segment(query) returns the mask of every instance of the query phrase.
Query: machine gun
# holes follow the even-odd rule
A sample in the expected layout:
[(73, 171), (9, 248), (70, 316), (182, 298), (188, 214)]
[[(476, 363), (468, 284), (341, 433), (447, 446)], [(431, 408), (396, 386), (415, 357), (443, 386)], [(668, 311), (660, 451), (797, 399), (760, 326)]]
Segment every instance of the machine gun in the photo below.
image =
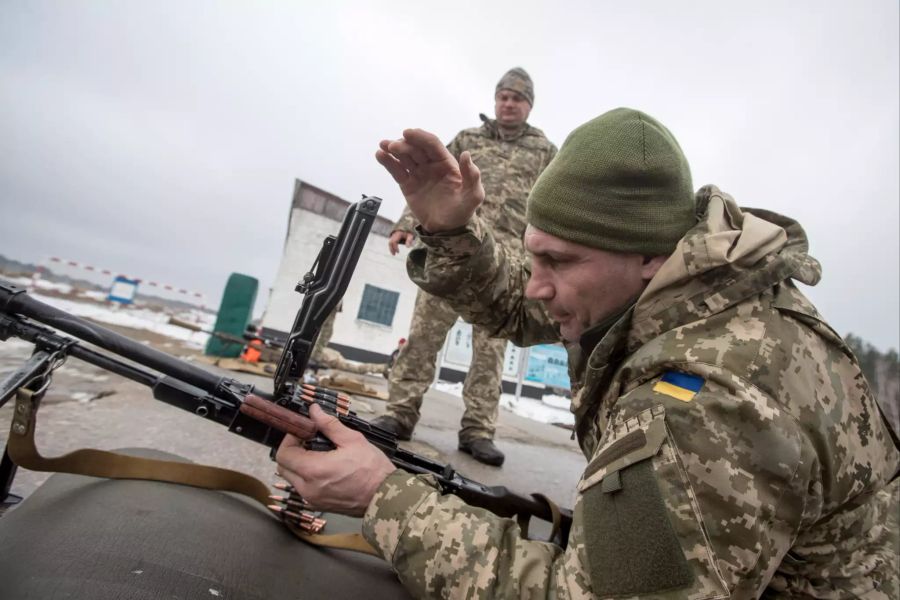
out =
[[(314, 401), (348, 427), (360, 432), (398, 467), (412, 473), (434, 475), (444, 493), (452, 493), (470, 503), (505, 517), (536, 517), (554, 524), (553, 541), (565, 546), (572, 515), (539, 496), (525, 497), (500, 486), (488, 486), (459, 475), (452, 467), (401, 448), (394, 435), (367, 422), (350, 409), (348, 398), (331, 390), (305, 385), (302, 378), (322, 324), (341, 299), (352, 275), (381, 202), (377, 197), (365, 197), (348, 209), (337, 237), (328, 235), (313, 266), (296, 288), (304, 297), (274, 376), (274, 394), (268, 394), (236, 379), (222, 377), (31, 298), (23, 288), (0, 282), (0, 341), (15, 337), (34, 344), (34, 352), (28, 361), (0, 383), (0, 407), (21, 388), (43, 390), (50, 384), (53, 370), (71, 356), (150, 387), (154, 398), (225, 426), (233, 433), (270, 447), (273, 457), (285, 433), (292, 433), (297, 414), (308, 417), (309, 404)], [(5, 450), (0, 469), (0, 502), (5, 501), (17, 468)], [(316, 451), (334, 449), (334, 445), (319, 434), (307, 444)], [(92, 344), (105, 352), (85, 346), (82, 342)], [(60, 335), (57, 329), (76, 338)]]

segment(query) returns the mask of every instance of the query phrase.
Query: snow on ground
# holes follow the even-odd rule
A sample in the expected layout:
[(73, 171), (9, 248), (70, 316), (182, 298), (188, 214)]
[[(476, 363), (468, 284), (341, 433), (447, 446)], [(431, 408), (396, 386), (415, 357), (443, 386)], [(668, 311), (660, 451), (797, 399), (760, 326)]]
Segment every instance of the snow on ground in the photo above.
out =
[[(32, 293), (31, 297), (44, 303), (82, 318), (88, 318), (103, 323), (150, 331), (185, 342), (188, 346), (200, 349), (204, 347), (208, 338), (208, 334), (193, 331), (168, 323), (170, 315), (162, 312), (110, 303), (101, 304), (76, 301)], [(215, 316), (200, 310), (181, 311), (177, 316), (184, 320), (192, 322), (205, 329), (213, 329)]]
[[(514, 395), (503, 393), (500, 399), (500, 406), (520, 416), (544, 423), (560, 423), (570, 425), (574, 425), (574, 416), (568, 409), (570, 402), (569, 398), (553, 395), (545, 395), (541, 400), (525, 397), (521, 397), (517, 400)], [(463, 383), (450, 383), (439, 381), (434, 387), (439, 390), (460, 397), (462, 396)]]
[(541, 399), (544, 404), (569, 412), (569, 408), (571, 404), (571, 399), (567, 397), (550, 394), (545, 394)]
[[(169, 317), (174, 316), (208, 330), (213, 328), (216, 315), (197, 309), (162, 312), (132, 305), (123, 305), (107, 301), (107, 293), (99, 290), (87, 290), (75, 288), (69, 284), (57, 283), (43, 279), (34, 280), (24, 277), (11, 277), (3, 276), (4, 280), (16, 285), (28, 288), (35, 287), (37, 291), (29, 292), (31, 297), (44, 303), (82, 318), (88, 318), (103, 323), (150, 331), (185, 342), (190, 347), (201, 349), (205, 346), (209, 336), (204, 333), (196, 332), (168, 323)], [(82, 301), (42, 295), (41, 290), (75, 296), (86, 300)]]
[(34, 281), (30, 278), (20, 277), (10, 277), (4, 276), (3, 279), (15, 285), (23, 287), (30, 287), (34, 284), (39, 289), (53, 291), (65, 294), (70, 294), (73, 290), (73, 286), (69, 284), (52, 282), (47, 280), (41, 279)]
[(108, 297), (108, 292), (101, 291), (97, 290), (79, 290), (79, 295), (88, 299), (101, 302), (105, 302)]
[[(543, 399), (540, 400), (526, 397), (521, 397), (517, 400), (513, 394), (502, 394), (500, 400), (500, 406), (505, 408), (520, 416), (541, 422), (548, 423), (559, 423), (567, 425), (574, 425), (574, 415), (567, 409), (563, 409), (550, 405)], [(569, 401), (566, 400), (567, 406)]]

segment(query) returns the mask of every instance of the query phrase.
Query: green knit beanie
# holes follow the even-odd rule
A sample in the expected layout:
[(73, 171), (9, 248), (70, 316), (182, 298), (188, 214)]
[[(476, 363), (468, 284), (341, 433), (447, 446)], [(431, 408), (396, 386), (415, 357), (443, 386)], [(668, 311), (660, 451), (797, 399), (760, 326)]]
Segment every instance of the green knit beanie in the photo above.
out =
[(565, 240), (609, 251), (656, 256), (670, 254), (680, 239), (696, 222), (694, 193), (688, 164), (676, 140), (664, 126), (647, 114), (628, 108), (619, 108), (608, 112), (580, 126), (569, 135), (555, 158), (541, 175), (532, 190), (527, 203), (527, 222), (537, 228)]

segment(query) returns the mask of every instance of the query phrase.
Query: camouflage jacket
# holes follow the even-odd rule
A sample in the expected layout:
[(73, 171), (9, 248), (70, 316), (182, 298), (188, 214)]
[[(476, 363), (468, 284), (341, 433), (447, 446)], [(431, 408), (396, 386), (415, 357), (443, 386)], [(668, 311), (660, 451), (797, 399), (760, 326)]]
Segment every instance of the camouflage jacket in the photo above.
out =
[[(504, 137), (495, 121), (481, 115), (483, 126), (460, 131), (447, 147), (451, 154), (458, 159), (462, 152), (468, 150), (480, 171), (486, 195), (485, 200), (478, 212), (481, 218), (492, 227), (492, 233), (498, 242), (505, 243), (511, 240), (521, 240), (526, 226), (525, 217), (526, 199), (538, 177), (556, 154), (557, 148), (545, 136), (541, 130), (526, 124), (515, 135)], [(407, 207), (395, 225), (393, 230), (414, 231), (416, 220)]]
[[(580, 384), (572, 402), (579, 442), (588, 462), (578, 486), (573, 525), (566, 549), (520, 538), (517, 524), (439, 493), (430, 479), (397, 471), (385, 480), (368, 508), (362, 529), (416, 596), (450, 598), (616, 598), (897, 597), (897, 485), (898, 453), (853, 354), (791, 281), (815, 284), (821, 275), (818, 263), (808, 255), (805, 234), (797, 223), (769, 212), (741, 210), (729, 196), (709, 186), (699, 193), (705, 216), (685, 237), (636, 302), (583, 360), (573, 351), (570, 371)], [(523, 345), (556, 340), (556, 330), (539, 304), (522, 298), (529, 262), (494, 243), (490, 234), (476, 218), (463, 234), (425, 237), (423, 246), (410, 254), (408, 266), (412, 278), (430, 293), (448, 298), (466, 319), (489, 327)]]

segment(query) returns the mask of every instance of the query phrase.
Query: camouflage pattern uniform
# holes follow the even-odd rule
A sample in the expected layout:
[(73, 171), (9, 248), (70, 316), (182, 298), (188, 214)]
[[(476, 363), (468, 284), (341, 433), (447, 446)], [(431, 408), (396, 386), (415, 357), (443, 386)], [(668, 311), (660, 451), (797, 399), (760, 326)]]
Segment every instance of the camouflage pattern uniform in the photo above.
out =
[[(405, 585), (417, 597), (466, 598), (755, 598), (759, 597), (898, 598), (897, 500), (899, 454), (854, 356), (791, 280), (815, 285), (821, 273), (798, 223), (770, 212), (740, 209), (729, 196), (710, 186), (699, 191), (702, 220), (689, 231), (638, 300), (591, 348), (572, 347), (571, 376), (581, 384), (573, 398), (577, 437), (588, 463), (580, 482), (567, 549), (520, 538), (517, 524), (439, 493), (430, 478), (397, 471), (385, 480), (368, 508), (362, 528), (367, 539), (390, 561)], [(426, 237), (409, 258), (410, 274), (421, 287), (449, 299), (463, 316), (525, 345), (556, 340), (556, 331), (540, 304), (523, 298), (529, 263), (497, 246), (477, 218), (464, 234)], [(701, 382), (698, 393), (679, 398), (661, 383), (674, 372)]]
[(323, 348), (317, 360), (318, 364), (325, 368), (363, 375), (372, 374), (380, 375), (385, 373), (387, 369), (387, 363), (379, 363), (359, 362), (346, 359), (340, 352), (332, 348)]
[(380, 363), (364, 363), (347, 360), (339, 351), (328, 347), (332, 335), (337, 314), (343, 309), (341, 304), (328, 316), (321, 326), (319, 335), (314, 346), (310, 359), (314, 363), (327, 368), (340, 370), (357, 374), (382, 374), (388, 365)]
[(321, 327), (312, 352), (310, 356), (310, 360), (317, 363), (321, 363), (323, 359), (324, 353), (333, 334), (335, 320), (342, 307), (338, 306), (326, 319), (323, 323)]
[[(480, 170), (486, 193), (485, 200), (478, 213), (490, 227), (498, 244), (520, 246), (525, 227), (525, 202), (534, 182), (556, 153), (556, 148), (539, 129), (526, 124), (513, 135), (504, 135), (495, 121), (481, 115), (483, 126), (461, 131), (447, 147), (456, 158), (467, 149)], [(437, 356), (448, 332), (456, 321), (459, 314), (440, 299), (420, 290), (417, 295), (407, 342), (402, 348), (389, 376), (389, 401), (386, 413), (398, 420), (405, 429), (412, 431), (419, 419), (423, 396), (434, 379)], [(459, 435), (460, 442), (467, 443), (479, 438), (493, 439), (498, 411), (502, 372), (506, 341), (502, 339), (492, 339), (482, 327), (473, 327), (473, 355), (463, 389), (464, 410)], [(407, 208), (394, 227), (395, 231), (413, 231), (417, 223)]]

